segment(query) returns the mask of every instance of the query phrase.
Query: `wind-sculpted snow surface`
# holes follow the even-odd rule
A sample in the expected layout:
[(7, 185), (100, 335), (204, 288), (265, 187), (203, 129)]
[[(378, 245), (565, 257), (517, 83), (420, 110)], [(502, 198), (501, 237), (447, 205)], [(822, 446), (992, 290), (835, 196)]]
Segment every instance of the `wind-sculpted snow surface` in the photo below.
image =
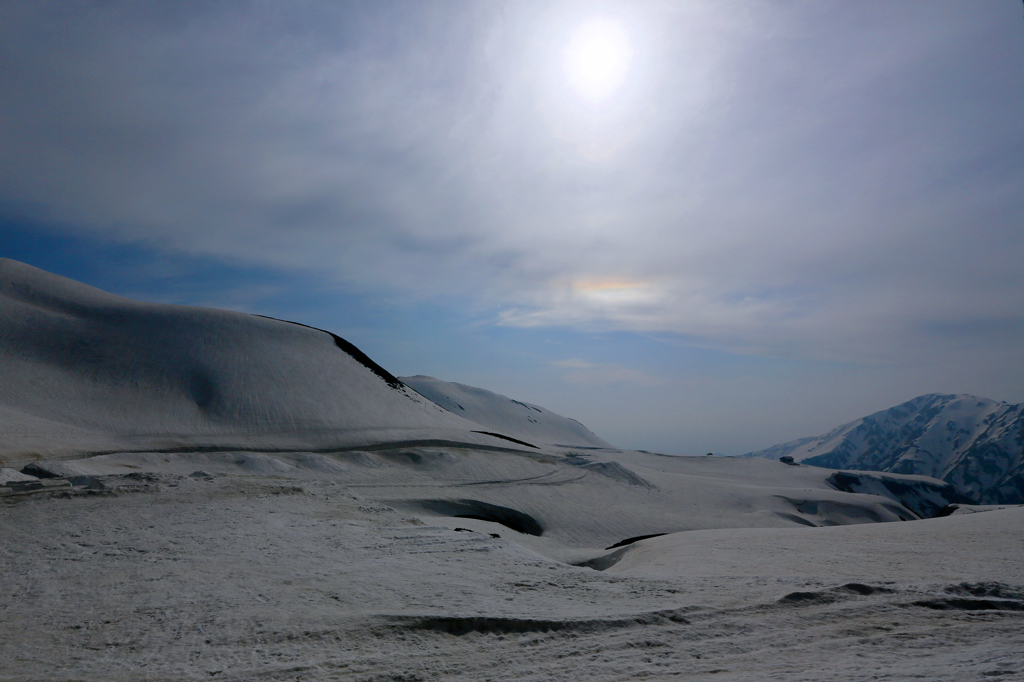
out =
[(823, 467), (926, 475), (948, 481), (967, 497), (982, 503), (1024, 503), (1024, 406), (999, 402), (967, 395), (949, 395), (929, 394), (841, 426), (822, 436), (801, 439), (750, 454), (746, 456), (776, 458), (789, 455), (796, 461)]
[[(1024, 579), (1024, 567), (1011, 565), (1024, 553), (1024, 508), (1016, 508), (922, 521), (909, 524), (855, 525), (831, 527), (810, 533), (796, 529), (735, 529), (673, 534), (642, 540), (615, 551), (605, 570), (612, 574), (748, 576), (769, 575), (819, 575), (842, 581), (916, 580), (921, 581), (954, 581), (963, 576), (1012, 575), (1015, 582)], [(1024, 611), (1024, 591), (1014, 591), (1006, 610)], [(838, 552), (819, 552), (812, 545), (837, 547)], [(842, 562), (834, 561), (840, 553), (844, 558)]]
[[(394, 444), (334, 453), (241, 452), (119, 453), (72, 460), (34, 462), (22, 471), (49, 480), (85, 481), (91, 477), (142, 474), (187, 476), (197, 471), (216, 476), (264, 476), (337, 481), (388, 508), (436, 524), (498, 534), (559, 561), (578, 562), (603, 554), (603, 549), (642, 536), (717, 528), (777, 528), (812, 527), (916, 520), (919, 516), (869, 474), (861, 474), (863, 487), (874, 481), (875, 490), (845, 491), (835, 485), (832, 471), (814, 467), (795, 467), (760, 459), (657, 456), (649, 453), (597, 450), (560, 453), (505, 449), (480, 450), (478, 446), (402, 446)], [(938, 495), (945, 485), (933, 480)], [(912, 478), (889, 475), (894, 480)]]
[[(632, 452), (619, 463), (660, 486), (646, 489), (551, 455), (459, 449), (396, 448), (338, 453), (125, 453), (49, 464), (68, 478), (18, 482), (0, 497), (0, 551), (6, 588), (0, 607), (0, 680), (457, 680), (747, 680), (813, 681), (886, 679), (949, 682), (1020, 679), (1024, 666), (1024, 508), (1009, 508), (913, 522), (869, 523), (868, 515), (910, 514), (880, 497), (833, 491), (824, 480), (830, 471), (756, 459), (662, 458)], [(617, 537), (636, 541), (609, 552), (596, 546)], [(671, 534), (640, 540), (644, 526)], [(810, 528), (851, 520), (860, 524)]]
[(515, 400), (493, 392), (457, 383), (446, 382), (427, 376), (400, 377), (402, 382), (435, 403), (455, 414), (501, 432), (521, 438), (526, 441), (543, 444), (606, 448), (612, 447), (580, 423), (556, 414), (539, 406)]
[(486, 444), (502, 443), (496, 438), (478, 433), (478, 425), (450, 414), (399, 383), (344, 340), (319, 330), (239, 313), (191, 307), (138, 303), (8, 260), (0, 260), (0, 430), (0, 461), (9, 463), (50, 456), (131, 449), (167, 449), (195, 447), (277, 449), (344, 447), (390, 441), (437, 439)]

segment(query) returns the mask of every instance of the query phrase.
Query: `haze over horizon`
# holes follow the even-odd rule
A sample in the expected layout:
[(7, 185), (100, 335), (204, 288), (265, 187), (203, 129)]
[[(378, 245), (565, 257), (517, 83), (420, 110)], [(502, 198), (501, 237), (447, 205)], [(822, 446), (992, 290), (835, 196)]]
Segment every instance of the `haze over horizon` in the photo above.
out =
[(1024, 403), (1024, 20), (1019, 2), (652, 2), (127, 3), (11, 2), (0, 12), (0, 254), (138, 300), (229, 308), (303, 322), (344, 336), (397, 376), (424, 374), (502, 393), (577, 419), (615, 446), (684, 454), (738, 454), (811, 435), (926, 393), (965, 393)]

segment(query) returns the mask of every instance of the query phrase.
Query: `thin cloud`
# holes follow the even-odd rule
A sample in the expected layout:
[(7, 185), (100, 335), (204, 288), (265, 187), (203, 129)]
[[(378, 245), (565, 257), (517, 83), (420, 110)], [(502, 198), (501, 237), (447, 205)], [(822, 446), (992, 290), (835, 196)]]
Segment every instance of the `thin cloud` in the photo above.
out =
[(598, 386), (624, 384), (646, 387), (663, 386), (666, 382), (643, 371), (614, 364), (607, 364), (593, 363), (576, 358), (571, 358), (564, 360), (552, 362), (551, 366), (560, 371), (562, 379), (570, 383), (589, 386)]
[[(1001, 332), (971, 338), (996, 364), (1019, 350), (1024, 307), (1024, 193), (1024, 77), (1019, 30), (1007, 28), (1011, 11), (998, 5), (858, 3), (608, 3), (606, 8), (636, 39), (630, 76), (602, 109), (575, 101), (560, 79), (559, 50), (588, 11), (582, 3), (410, 3), (392, 6), (306, 2), (275, 9), (263, 3), (179, 5), (6, 3), (0, 11), (0, 115), (0, 201), (7, 211), (79, 232), (253, 264), (316, 271), (357, 291), (421, 300), (463, 300), (499, 325), (672, 333), (700, 346), (744, 353), (888, 362), (925, 356), (937, 363), (962, 350), (964, 334), (956, 319)], [(603, 376), (629, 380), (629, 370), (605, 367)]]

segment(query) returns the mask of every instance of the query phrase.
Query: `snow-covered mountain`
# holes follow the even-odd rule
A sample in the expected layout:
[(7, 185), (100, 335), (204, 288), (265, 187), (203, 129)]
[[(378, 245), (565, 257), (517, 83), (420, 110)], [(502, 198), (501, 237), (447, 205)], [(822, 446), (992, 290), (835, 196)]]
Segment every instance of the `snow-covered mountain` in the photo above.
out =
[[(764, 679), (795, 670), (824, 670), (820, 680), (881, 673), (892, 679), (987, 679), (1022, 669), (1017, 632), (1005, 620), (1024, 609), (1021, 509), (965, 508), (949, 483), (920, 475), (840, 471), (755, 458), (671, 456), (614, 449), (576, 422), (487, 391), (417, 376), (400, 382), (346, 341), (325, 331), (240, 313), (132, 302), (11, 261), (0, 261), (0, 544), (6, 591), (0, 607), (0, 658), (18, 679), (137, 679), (139, 670), (163, 679), (285, 679), (336, 674), (351, 679), (440, 679), (660, 679), (684, 669), (701, 678), (727, 670), (737, 679)], [(1009, 417), (994, 408), (956, 424), (972, 433)], [(923, 631), (937, 655), (907, 659), (905, 633), (917, 647)], [(908, 430), (925, 408), (918, 405), (886, 426)], [(878, 615), (898, 612), (900, 620), (878, 631)], [(850, 631), (872, 634), (851, 644)], [(974, 618), (979, 609), (999, 618)]]
[(140, 303), (10, 260), (0, 259), (0, 462), (11, 464), (39, 458), (128, 450), (172, 450), (176, 448), (319, 449), (377, 443), (437, 439), (495, 446), (509, 446), (508, 440), (483, 433), (479, 425), (444, 410), (401, 383), (347, 341), (329, 333), (300, 325), (234, 312), (193, 307)]
[(601, 439), (579, 422), (556, 414), (539, 406), (515, 400), (487, 390), (456, 383), (445, 382), (428, 376), (399, 377), (401, 381), (423, 396), (453, 413), (482, 425), (489, 429), (522, 439), (531, 443), (557, 445), (609, 448), (613, 447)]
[[(654, 487), (671, 476), (663, 467), (674, 459), (650, 455), (653, 467), (613, 448), (577, 422), (485, 390), (424, 377), (409, 377), (407, 386), (346, 341), (330, 333), (296, 324), (236, 312), (134, 302), (8, 259), (0, 262), (0, 466), (9, 467), (50, 461), (129, 453), (164, 459), (166, 454), (216, 452), (273, 453), (428, 447), (517, 450), (547, 461), (564, 461), (571, 475), (607, 478), (648, 499)], [(928, 481), (838, 483), (819, 470), (812, 487), (871, 497), (850, 504), (871, 507), (869, 518), (927, 516), (954, 499)], [(788, 494), (754, 505), (771, 509), (770, 523), (793, 523)], [(907, 508), (901, 515), (873, 510), (887, 499)], [(652, 511), (640, 512), (634, 534), (649, 530)], [(732, 461), (723, 465), (739, 480), (752, 471)], [(779, 465), (786, 480), (793, 478), (793, 468)], [(836, 522), (831, 512), (812, 524)], [(486, 480), (500, 480), (501, 473), (493, 469)], [(488, 470), (499, 465), (487, 458)], [(499, 501), (510, 508), (514, 499)]]
[(750, 457), (778, 458), (786, 455), (798, 462), (823, 467), (926, 475), (948, 481), (964, 494), (981, 502), (995, 504), (1024, 503), (1024, 405), (999, 402), (969, 395), (928, 394), (838, 427), (821, 436), (799, 439), (746, 455)]

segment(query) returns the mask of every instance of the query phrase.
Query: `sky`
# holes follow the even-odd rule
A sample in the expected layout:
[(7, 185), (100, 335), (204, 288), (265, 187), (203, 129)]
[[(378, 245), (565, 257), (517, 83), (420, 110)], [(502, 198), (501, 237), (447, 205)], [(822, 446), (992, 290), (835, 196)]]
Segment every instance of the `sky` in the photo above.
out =
[(0, 6), (0, 254), (136, 299), (224, 308), (295, 320), (341, 334), (397, 376), (421, 374), (486, 388), (573, 417), (619, 447), (683, 454), (739, 454), (814, 434), (926, 393), (964, 393), (1024, 403), (1024, 11), (1019, 1), (659, 0), (622, 2), (442, 1), (9, 1)]

